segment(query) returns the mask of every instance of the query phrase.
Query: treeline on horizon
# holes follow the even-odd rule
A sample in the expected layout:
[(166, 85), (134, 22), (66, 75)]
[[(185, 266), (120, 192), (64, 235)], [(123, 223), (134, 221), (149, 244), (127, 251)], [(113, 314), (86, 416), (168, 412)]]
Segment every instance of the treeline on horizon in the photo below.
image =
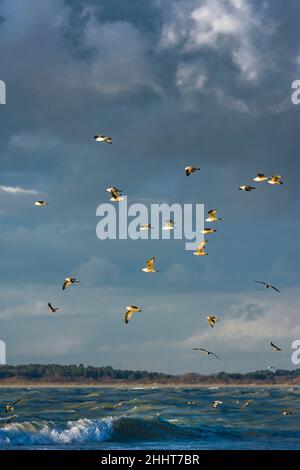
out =
[(92, 382), (135, 382), (150, 383), (154, 382), (163, 384), (172, 383), (196, 383), (194, 384), (217, 383), (227, 384), (234, 383), (241, 383), (246, 384), (255, 382), (270, 383), (278, 384), (287, 382), (296, 383), (300, 382), (300, 369), (290, 370), (279, 369), (273, 372), (269, 370), (258, 370), (253, 372), (243, 373), (233, 373), (221, 372), (216, 374), (204, 375), (197, 373), (187, 373), (179, 375), (174, 375), (156, 372), (151, 372), (140, 370), (135, 371), (114, 369), (110, 366), (101, 367), (78, 365), (42, 364), (15, 365), (0, 365), (0, 382), (14, 382), (31, 381), (48, 383), (75, 382), (89, 383)]

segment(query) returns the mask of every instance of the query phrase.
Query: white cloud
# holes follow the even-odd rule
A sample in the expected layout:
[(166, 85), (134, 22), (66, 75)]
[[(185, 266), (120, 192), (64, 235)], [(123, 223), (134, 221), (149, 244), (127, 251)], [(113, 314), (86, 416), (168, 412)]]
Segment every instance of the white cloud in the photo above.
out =
[(164, 49), (177, 48), (181, 56), (188, 57), (189, 62), (184, 67), (180, 62), (177, 68), (176, 83), (179, 89), (188, 93), (192, 91), (202, 90), (206, 81), (214, 78), (209, 76), (195, 57), (195, 53), (211, 50), (216, 52), (216, 58), (218, 62), (218, 53), (221, 52), (222, 61), (227, 55), (238, 69), (244, 82), (256, 82), (270, 66), (270, 60), (263, 52), (263, 48), (257, 49), (257, 39), (267, 37), (273, 29), (268, 20), (262, 16), (262, 10), (254, 9), (247, 0), (206, 0), (202, 1), (196, 0), (183, 1), (171, 2), (169, 9), (165, 11), (165, 21), (162, 29), (160, 47)]
[(29, 189), (25, 189), (17, 186), (5, 186), (1, 185), (0, 187), (0, 191), (11, 194), (38, 194), (38, 191)]

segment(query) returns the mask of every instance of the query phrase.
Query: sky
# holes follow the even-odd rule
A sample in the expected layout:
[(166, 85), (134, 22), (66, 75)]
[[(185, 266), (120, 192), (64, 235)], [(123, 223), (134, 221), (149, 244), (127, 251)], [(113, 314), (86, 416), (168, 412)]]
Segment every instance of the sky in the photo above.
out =
[[(6, 82), (6, 105), (0, 105), (0, 338), (6, 342), (8, 364), (46, 363), (110, 365), (116, 368), (138, 369), (176, 373), (190, 372), (247, 371), (265, 368), (265, 361), (279, 368), (293, 369), (291, 342), (300, 338), (299, 307), (299, 107), (291, 102), (291, 83), (300, 77), (299, 2), (240, 0), (85, 0), (41, 2), (37, 0), (0, 0), (0, 79)], [(196, 257), (184, 249), (184, 240), (99, 240), (96, 235), (96, 208), (110, 199), (106, 187), (122, 188), (130, 203), (196, 203), (205, 205), (205, 212), (216, 207), (223, 221), (216, 223), (217, 233), (210, 235), (206, 257)], [(249, 184), (257, 172), (282, 175), (284, 183), (281, 187), (257, 182), (257, 189), (248, 193), (237, 190), (241, 184)], [(159, 274), (144, 274), (140, 270), (150, 256), (156, 256)], [(125, 306), (137, 304), (143, 309), (125, 326), (123, 317)], [(217, 353), (223, 361), (201, 356), (192, 347), (204, 347)], [(80, 284), (61, 291), (63, 279), (70, 275), (80, 278)], [(98, 133), (113, 136), (113, 145), (94, 142), (93, 136)], [(256, 279), (270, 282), (281, 289), (281, 294), (253, 283)], [(208, 313), (222, 318), (213, 330), (208, 327), (206, 320)], [(183, 168), (190, 163), (199, 166), (201, 170), (187, 178)], [(48, 301), (61, 309), (52, 316), (46, 309)], [(50, 205), (39, 209), (32, 204), (38, 199), (45, 199)], [(270, 340), (282, 347), (282, 353), (271, 352)]]

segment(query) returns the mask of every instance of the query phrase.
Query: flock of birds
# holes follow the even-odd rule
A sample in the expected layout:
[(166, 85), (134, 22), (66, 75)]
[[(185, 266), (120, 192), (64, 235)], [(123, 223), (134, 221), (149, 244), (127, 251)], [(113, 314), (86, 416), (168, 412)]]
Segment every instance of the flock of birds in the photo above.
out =
[[(266, 182), (271, 185), (283, 185), (282, 181), (283, 177), (279, 175), (271, 175), (270, 177), (258, 172), (253, 181), (259, 183)], [(142, 311), (138, 306), (132, 304), (125, 309), (124, 318), (125, 324), (128, 324), (133, 315)], [(111, 187), (106, 190), (110, 195), (111, 202), (120, 202), (124, 200), (121, 190), (115, 187)], [(146, 261), (146, 266), (140, 270), (146, 273), (155, 273), (159, 272), (155, 267), (156, 258), (153, 256)], [(215, 223), (223, 220), (218, 216), (218, 209), (212, 209), (208, 211), (208, 216), (205, 220), (210, 223)], [(198, 245), (196, 250), (192, 255), (199, 256), (204, 256), (208, 254), (205, 250), (208, 240), (204, 240)], [(74, 284), (78, 284), (80, 281), (74, 277), (69, 276), (64, 279), (62, 289), (64, 290)], [(213, 352), (204, 348), (196, 347), (192, 350), (199, 351), (207, 357), (212, 356), (221, 361), (220, 356)], [(112, 144), (112, 138), (105, 135), (96, 135), (93, 139), (97, 142)], [(222, 319), (214, 315), (209, 315), (206, 317), (209, 327), (214, 328), (217, 322)], [(8, 413), (14, 412), (14, 406), (25, 401), (21, 398), (12, 403), (5, 405), (5, 412)], [(189, 165), (183, 168), (187, 177), (201, 169), (193, 165)], [(255, 280), (254, 282), (263, 286), (268, 289), (272, 289), (279, 293), (279, 289), (268, 282)], [(175, 225), (174, 220), (166, 220), (162, 229), (165, 230), (175, 230)], [(257, 188), (253, 186), (245, 184), (239, 186), (239, 190), (249, 192)], [(216, 228), (206, 227), (200, 232), (203, 234), (211, 234), (216, 232)], [(48, 206), (48, 202), (44, 200), (38, 200), (33, 204), (38, 207), (43, 207)], [(140, 225), (140, 231), (147, 231), (153, 228), (150, 223)], [(59, 307), (55, 307), (48, 301), (48, 311), (55, 314), (59, 309)], [(279, 352), (283, 350), (272, 342), (270, 344), (274, 352)], [(219, 400), (215, 400), (212, 405), (215, 409), (223, 402)], [(283, 410), (282, 415), (292, 415), (292, 410)], [(252, 400), (248, 400), (240, 406), (241, 409), (249, 405)], [(9, 423), (18, 415), (12, 415), (7, 420), (5, 424)], [(275, 367), (267, 364), (268, 370), (275, 369)], [(187, 403), (192, 404), (192, 402)]]

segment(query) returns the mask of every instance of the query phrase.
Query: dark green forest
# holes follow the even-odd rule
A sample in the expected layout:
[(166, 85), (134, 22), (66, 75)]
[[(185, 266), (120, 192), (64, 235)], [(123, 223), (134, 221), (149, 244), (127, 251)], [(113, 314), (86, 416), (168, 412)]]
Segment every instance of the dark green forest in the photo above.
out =
[(178, 375), (173, 375), (155, 372), (151, 372), (139, 370), (136, 371), (115, 369), (110, 366), (100, 367), (79, 365), (39, 364), (29, 364), (16, 366), (4, 365), (0, 366), (0, 383), (36, 382), (51, 383), (69, 383), (73, 382), (80, 383), (108, 383), (112, 382), (116, 383), (133, 382), (152, 383), (154, 382), (163, 384), (174, 383), (189, 383), (202, 384), (209, 383), (232, 384), (238, 383), (247, 384), (255, 382), (272, 384), (289, 383), (293, 384), (300, 383), (300, 369), (290, 370), (277, 370), (273, 372), (269, 370), (259, 370), (242, 374), (221, 372), (217, 374), (203, 375), (196, 373), (189, 373)]

